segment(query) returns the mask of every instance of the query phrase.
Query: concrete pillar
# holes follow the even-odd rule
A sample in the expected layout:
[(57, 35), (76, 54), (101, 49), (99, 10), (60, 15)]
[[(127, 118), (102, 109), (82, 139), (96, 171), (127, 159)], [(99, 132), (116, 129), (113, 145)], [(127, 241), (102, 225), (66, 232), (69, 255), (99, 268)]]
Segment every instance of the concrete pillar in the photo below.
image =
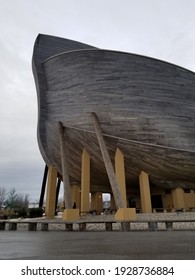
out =
[(126, 186), (125, 171), (124, 156), (120, 150), (120, 149), (117, 148), (115, 156), (115, 172), (118, 183), (120, 190), (121, 194), (125, 204), (125, 208), (127, 207), (127, 203)]
[(115, 220), (121, 220), (122, 222), (122, 228), (125, 232), (129, 227), (128, 224), (123, 221), (135, 220), (136, 218), (136, 209), (134, 208), (127, 208), (127, 199), (126, 186), (125, 169), (124, 156), (120, 149), (118, 147), (115, 154), (115, 172), (116, 178), (118, 183), (121, 196), (124, 203), (124, 208), (119, 208), (116, 213), (115, 216)]
[(185, 203), (184, 194), (184, 190), (181, 188), (178, 188), (174, 189), (171, 191), (172, 195), (174, 209), (185, 209)]
[(71, 186), (72, 200), (74, 206), (74, 203), (76, 203), (76, 209), (77, 207), (80, 211), (81, 205), (81, 197), (80, 186), (76, 185), (72, 185), (74, 186)]
[(152, 213), (151, 197), (150, 190), (149, 177), (147, 173), (143, 171), (142, 170), (139, 176), (140, 194), (141, 199), (141, 203), (142, 213)]
[(48, 172), (47, 190), (46, 197), (46, 204), (45, 213), (46, 217), (50, 219), (54, 218), (55, 212), (56, 194), (56, 189), (57, 175), (57, 171), (55, 167), (51, 166), (50, 165)]
[(82, 158), (81, 175), (81, 214), (86, 214), (84, 213), (89, 212), (90, 208), (89, 196), (90, 190), (90, 157), (86, 149), (84, 149), (82, 154)]
[(100, 192), (94, 192), (96, 193), (91, 193), (91, 210), (95, 210), (98, 212), (96, 213), (101, 213), (103, 208), (102, 205), (102, 193)]

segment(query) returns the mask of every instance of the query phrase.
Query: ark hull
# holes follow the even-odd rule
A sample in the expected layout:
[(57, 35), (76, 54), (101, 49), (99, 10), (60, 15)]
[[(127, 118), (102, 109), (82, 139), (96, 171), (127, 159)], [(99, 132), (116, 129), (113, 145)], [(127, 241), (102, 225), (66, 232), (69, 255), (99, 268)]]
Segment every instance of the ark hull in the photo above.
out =
[(33, 60), (33, 69), (37, 88), (39, 108), (38, 133), (39, 147), (46, 164), (55, 166), (60, 174), (62, 174), (59, 139), (58, 121), (61, 121), (66, 129), (66, 140), (68, 148), (68, 162), (71, 182), (79, 184), (81, 176), (81, 156), (84, 146), (91, 156), (91, 184), (93, 189), (109, 191), (109, 183), (105, 168), (95, 133), (91, 116), (91, 112), (95, 112), (98, 117), (103, 135), (113, 164), (115, 152), (118, 147), (123, 152), (125, 160), (127, 188), (138, 186), (138, 176), (142, 170), (148, 173), (154, 186), (171, 188), (177, 186), (195, 188), (195, 74), (183, 68), (154, 59), (132, 54), (97, 49), (87, 45), (64, 39), (42, 35), (39, 35), (34, 47)]

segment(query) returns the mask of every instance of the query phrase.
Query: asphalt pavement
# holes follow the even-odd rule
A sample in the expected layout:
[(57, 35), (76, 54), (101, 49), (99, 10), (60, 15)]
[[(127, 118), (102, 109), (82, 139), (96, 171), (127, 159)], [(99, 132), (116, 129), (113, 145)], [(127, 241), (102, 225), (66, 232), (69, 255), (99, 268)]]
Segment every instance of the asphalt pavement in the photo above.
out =
[(3, 260), (23, 260), (27, 259), (34, 260), (55, 260), (53, 259), (70, 260), (121, 260), (195, 260), (195, 231), (170, 231), (146, 232), (142, 231), (136, 232), (79, 232), (53, 231), (44, 232), (40, 231), (32, 232), (26, 231), (0, 231), (0, 259)]

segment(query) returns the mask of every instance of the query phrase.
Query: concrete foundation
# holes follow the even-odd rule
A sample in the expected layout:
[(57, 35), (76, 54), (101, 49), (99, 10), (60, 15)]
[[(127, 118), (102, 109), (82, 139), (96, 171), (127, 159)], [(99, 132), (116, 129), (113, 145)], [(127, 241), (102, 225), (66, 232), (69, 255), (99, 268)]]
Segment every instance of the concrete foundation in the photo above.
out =
[(119, 221), (123, 221), (136, 220), (136, 212), (135, 208), (119, 208), (116, 213), (115, 216), (115, 220)]
[(65, 221), (72, 221), (79, 220), (80, 216), (79, 215), (79, 209), (65, 209), (62, 215), (62, 220)]

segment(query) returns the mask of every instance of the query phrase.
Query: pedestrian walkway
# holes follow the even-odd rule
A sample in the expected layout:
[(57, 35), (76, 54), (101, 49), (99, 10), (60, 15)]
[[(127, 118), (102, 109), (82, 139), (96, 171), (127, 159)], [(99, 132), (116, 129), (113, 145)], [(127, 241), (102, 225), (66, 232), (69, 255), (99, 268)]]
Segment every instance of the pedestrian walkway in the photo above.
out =
[(195, 260), (195, 236), (194, 231), (177, 231), (139, 232), (104, 232), (100, 232), (96, 231), (92, 232), (78, 232), (52, 231), (44, 232), (38, 231), (34, 232), (24, 231), (1, 231), (0, 236), (0, 260), (18, 259), (22, 260), (27, 259), (35, 259), (47, 260), (51, 259), (74, 260), (98, 260), (102, 259), (109, 260), (154, 260)]

